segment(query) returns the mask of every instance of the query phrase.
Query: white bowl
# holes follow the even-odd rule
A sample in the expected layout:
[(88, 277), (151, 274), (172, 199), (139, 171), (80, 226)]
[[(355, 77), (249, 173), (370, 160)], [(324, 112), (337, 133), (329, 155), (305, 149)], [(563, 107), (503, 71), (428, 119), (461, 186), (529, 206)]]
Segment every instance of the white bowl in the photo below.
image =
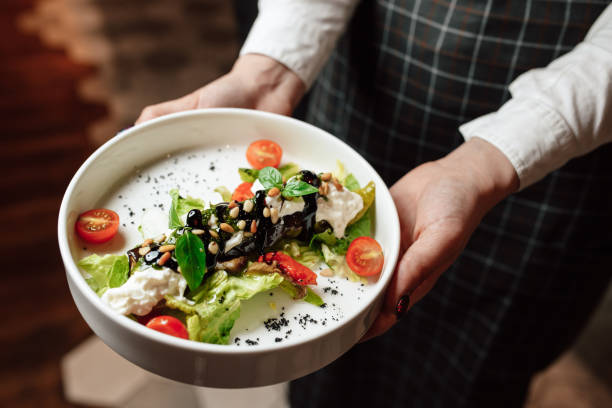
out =
[[(237, 109), (210, 109), (169, 115), (123, 131), (92, 154), (75, 174), (64, 196), (59, 214), (58, 229), (59, 244), (71, 293), (80, 312), (93, 331), (115, 351), (130, 361), (154, 373), (177, 381), (210, 387), (235, 388), (262, 386), (286, 381), (306, 375), (329, 364), (353, 346), (365, 333), (379, 312), (385, 290), (390, 280), (398, 257), (400, 234), (397, 212), (389, 192), (381, 178), (362, 157), (346, 144), (324, 131), (292, 118), (256, 111)], [(335, 169), (336, 160), (341, 160), (360, 182), (374, 181), (376, 185), (374, 236), (384, 249), (385, 261), (382, 274), (350, 297), (338, 298), (338, 313), (321, 325), (296, 330), (296, 334), (276, 343), (264, 338), (259, 345), (214, 345), (180, 339), (151, 330), (126, 317), (115, 313), (88, 287), (75, 263), (88, 252), (83, 250), (84, 244), (74, 235), (74, 223), (79, 213), (113, 202), (118, 188), (134, 177), (135, 170), (142, 169), (171, 155), (185, 156), (185, 151), (201, 151), (220, 152), (215, 162), (217, 167), (233, 167), (233, 173), (213, 172), (207, 167), (201, 170), (202, 178), (224, 176), (220, 183), (231, 187), (239, 182), (236, 167), (248, 167), (246, 161), (235, 163), (251, 141), (262, 138), (274, 140), (283, 147), (284, 157), (307, 168), (319, 171)], [(120, 237), (105, 246), (88, 248), (94, 252), (121, 252), (138, 244), (137, 223), (126, 222), (124, 213)], [(261, 295), (236, 323), (235, 330), (244, 334), (257, 329), (249, 322), (268, 299)], [(289, 300), (287, 316), (300, 316), (315, 306), (306, 303)], [(335, 281), (346, 288), (359, 287), (359, 283)], [(336, 303), (325, 290), (326, 302)], [(192, 183), (187, 189), (190, 195), (195, 195)], [(180, 180), (188, 179), (190, 172), (186, 171)], [(320, 285), (324, 285), (324, 278), (319, 276)], [(284, 304), (279, 294), (275, 299)]]

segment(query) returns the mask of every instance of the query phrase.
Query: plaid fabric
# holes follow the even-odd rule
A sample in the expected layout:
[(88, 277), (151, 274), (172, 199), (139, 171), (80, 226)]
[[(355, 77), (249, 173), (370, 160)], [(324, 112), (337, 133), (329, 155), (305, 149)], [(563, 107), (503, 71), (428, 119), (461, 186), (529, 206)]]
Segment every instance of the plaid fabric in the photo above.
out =
[[(386, 335), (356, 347), (330, 366), (291, 384), (291, 402), (294, 407), (364, 406), (407, 407), (485, 407), (521, 406), (531, 374), (546, 366), (571, 343), (610, 281), (612, 260), (612, 146), (608, 145), (582, 158), (576, 159), (535, 185), (505, 200), (491, 211), (474, 234), (463, 254), (438, 282), (434, 290)], [(348, 142), (373, 164), (389, 184), (419, 164), (442, 157), (463, 142), (456, 128), (466, 121), (499, 108), (509, 97), (507, 86), (519, 74), (531, 68), (544, 66), (579, 43), (608, 1), (590, 1), (399, 0), (362, 3), (351, 24), (313, 90), (308, 120)]]

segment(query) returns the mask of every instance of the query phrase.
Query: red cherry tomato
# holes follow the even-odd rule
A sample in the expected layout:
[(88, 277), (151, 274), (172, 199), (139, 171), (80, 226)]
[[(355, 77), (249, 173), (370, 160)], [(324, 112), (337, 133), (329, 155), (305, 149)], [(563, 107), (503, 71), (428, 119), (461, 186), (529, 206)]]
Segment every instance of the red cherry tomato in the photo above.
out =
[(255, 196), (251, 189), (253, 184), (248, 182), (243, 182), (236, 188), (231, 197), (232, 200), (239, 201), (239, 202), (244, 201)]
[(163, 315), (152, 318), (145, 326), (152, 329), (166, 334), (185, 339), (189, 338), (187, 330), (183, 323), (179, 320), (171, 316)]
[(105, 209), (93, 209), (80, 214), (75, 224), (75, 230), (80, 238), (89, 243), (97, 244), (108, 241), (116, 235), (119, 225), (119, 218), (118, 214), (111, 210)]
[(371, 237), (363, 236), (352, 241), (348, 248), (346, 255), (347, 264), (356, 274), (364, 276), (378, 275), (382, 270), (384, 261), (384, 257), (382, 249), (379, 243)]
[(275, 142), (267, 140), (259, 140), (250, 144), (247, 149), (246, 156), (249, 163), (256, 169), (261, 169), (265, 167), (277, 167), (280, 163), (282, 155), (282, 148)]

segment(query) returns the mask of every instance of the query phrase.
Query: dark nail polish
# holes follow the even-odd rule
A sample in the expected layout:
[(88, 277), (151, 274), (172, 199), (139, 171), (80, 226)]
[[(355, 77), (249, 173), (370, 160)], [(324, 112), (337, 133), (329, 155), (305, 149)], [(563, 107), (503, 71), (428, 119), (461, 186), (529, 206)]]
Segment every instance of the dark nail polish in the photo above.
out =
[(398, 320), (403, 317), (406, 313), (409, 307), (410, 303), (410, 299), (409, 295), (403, 295), (399, 300), (396, 306), (396, 316)]

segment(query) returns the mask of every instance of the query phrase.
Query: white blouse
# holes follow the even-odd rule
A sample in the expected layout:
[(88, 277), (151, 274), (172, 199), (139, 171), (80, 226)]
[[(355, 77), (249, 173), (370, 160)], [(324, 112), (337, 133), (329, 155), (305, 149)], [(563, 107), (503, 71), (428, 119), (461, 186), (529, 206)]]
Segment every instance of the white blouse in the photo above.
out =
[[(465, 139), (479, 137), (493, 144), (504, 153), (516, 169), (522, 189), (536, 182), (571, 159), (589, 152), (612, 139), (612, 5), (609, 5), (590, 29), (585, 39), (570, 52), (555, 60), (546, 67), (530, 70), (519, 76), (510, 85), (511, 99), (497, 111), (472, 120), (459, 128)], [(277, 60), (292, 70), (310, 87), (325, 63), (353, 13), (358, 0), (259, 0), (259, 13), (240, 54), (254, 53), (266, 55)]]

